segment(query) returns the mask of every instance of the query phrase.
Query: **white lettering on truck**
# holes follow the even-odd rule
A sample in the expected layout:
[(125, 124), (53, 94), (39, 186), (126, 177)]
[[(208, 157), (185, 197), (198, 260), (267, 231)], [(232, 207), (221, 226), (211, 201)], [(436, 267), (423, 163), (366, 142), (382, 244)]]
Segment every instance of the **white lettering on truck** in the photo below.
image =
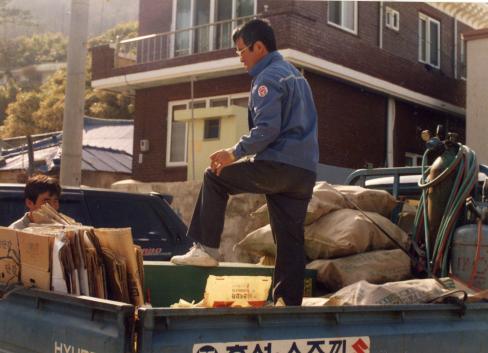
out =
[(66, 344), (62, 342), (59, 342), (55, 341), (54, 344), (54, 352), (52, 353), (96, 353), (80, 347), (74, 347), (76, 346)]

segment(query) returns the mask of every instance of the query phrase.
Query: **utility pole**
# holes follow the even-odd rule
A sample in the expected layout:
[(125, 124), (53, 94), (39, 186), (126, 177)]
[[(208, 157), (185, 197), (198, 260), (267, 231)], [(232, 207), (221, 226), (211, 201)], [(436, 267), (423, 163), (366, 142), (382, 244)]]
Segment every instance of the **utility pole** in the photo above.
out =
[(70, 27), (68, 48), (67, 81), (65, 96), (65, 103), (63, 121), (63, 133), (60, 181), (61, 185), (66, 186), (79, 186), (81, 182), (81, 167), (82, 139), (84, 112), (85, 76), (85, 70), (87, 51), (88, 21), (89, 13), (89, 0), (71, 0), (70, 23)]

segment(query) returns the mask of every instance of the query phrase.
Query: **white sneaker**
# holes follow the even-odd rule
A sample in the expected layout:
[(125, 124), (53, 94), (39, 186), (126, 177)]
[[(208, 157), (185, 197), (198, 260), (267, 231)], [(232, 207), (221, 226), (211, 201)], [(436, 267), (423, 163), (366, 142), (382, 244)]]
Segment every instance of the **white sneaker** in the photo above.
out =
[(178, 265), (187, 265), (205, 267), (214, 267), (218, 266), (219, 262), (214, 258), (207, 253), (200, 247), (198, 245), (194, 245), (187, 253), (183, 255), (173, 256), (170, 261), (172, 263)]

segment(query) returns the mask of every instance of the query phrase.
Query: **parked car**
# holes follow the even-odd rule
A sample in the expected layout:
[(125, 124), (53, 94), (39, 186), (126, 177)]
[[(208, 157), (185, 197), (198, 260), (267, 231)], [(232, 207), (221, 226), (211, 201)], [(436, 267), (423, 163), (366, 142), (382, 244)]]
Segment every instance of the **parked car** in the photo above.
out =
[[(105, 227), (119, 228), (124, 227), (131, 227), (134, 243), (142, 247), (145, 260), (169, 260), (173, 255), (182, 254), (189, 250), (191, 243), (186, 236), (187, 227), (170, 206), (172, 196), (155, 193), (147, 194), (141, 194), (94, 188), (78, 188), (68, 187), (63, 189), (60, 201), (60, 211), (85, 225), (90, 225), (98, 228)], [(7, 226), (24, 215), (26, 211), (24, 199), (24, 184), (0, 184), (0, 226)]]

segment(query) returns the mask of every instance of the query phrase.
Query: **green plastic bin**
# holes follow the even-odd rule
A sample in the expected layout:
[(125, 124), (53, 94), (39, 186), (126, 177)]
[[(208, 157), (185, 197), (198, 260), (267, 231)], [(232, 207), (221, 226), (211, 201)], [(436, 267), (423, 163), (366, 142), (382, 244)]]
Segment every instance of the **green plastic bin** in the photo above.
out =
[[(166, 307), (178, 302), (180, 298), (190, 302), (193, 300), (197, 302), (203, 299), (206, 282), (209, 275), (222, 276), (272, 276), (274, 267), (259, 265), (239, 263), (220, 263), (218, 267), (210, 267), (212, 268), (189, 266), (178, 266), (166, 261), (144, 261), (144, 284), (146, 296), (146, 300), (149, 300), (153, 307)], [(305, 269), (305, 279), (304, 296), (310, 297), (315, 295), (315, 287), (317, 272), (314, 270)]]

